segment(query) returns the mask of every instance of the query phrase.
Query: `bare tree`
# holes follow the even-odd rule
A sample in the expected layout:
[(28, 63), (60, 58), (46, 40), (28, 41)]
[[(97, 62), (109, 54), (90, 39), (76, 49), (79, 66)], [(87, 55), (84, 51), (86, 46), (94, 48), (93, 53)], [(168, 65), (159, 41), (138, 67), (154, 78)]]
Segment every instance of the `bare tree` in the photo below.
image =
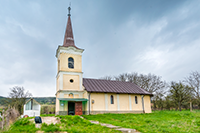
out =
[(161, 80), (161, 77), (150, 73), (148, 75), (142, 74), (139, 75), (139, 74), (135, 72), (133, 73), (129, 73), (131, 74), (126, 73), (122, 74), (119, 75), (114, 77), (114, 80), (119, 81), (132, 82), (136, 84), (142, 88), (152, 93), (154, 93), (159, 90), (159, 91), (162, 90), (162, 89), (167, 87), (167, 83), (166, 82)]
[(195, 101), (196, 101), (200, 109), (200, 73), (196, 71), (195, 72), (191, 72), (190, 75), (191, 76), (186, 77), (184, 81), (185, 82), (191, 87), (195, 97)]
[(26, 93), (23, 87), (14, 86), (16, 87), (14, 87), (10, 89), (12, 91), (9, 93), (9, 97), (8, 101), (11, 107), (12, 107), (19, 111), (20, 114), (24, 113), (23, 112), (23, 105), (24, 105), (27, 98), (33, 95), (27, 91)]
[(161, 91), (161, 90), (165, 91), (162, 89), (166, 88), (167, 85), (166, 82), (161, 80), (161, 77), (153, 74), (148, 73), (150, 74), (146, 75), (140, 74), (139, 81), (140, 82), (135, 84), (137, 84), (142, 88), (152, 93), (155, 93), (157, 91)]
[(111, 80), (114, 78), (111, 76), (104, 76), (106, 77), (103, 77), (100, 79)]
[(148, 73), (150, 74), (147, 75), (143, 74), (139, 74), (136, 72), (132, 72), (134, 73), (124, 73), (114, 77), (108, 76), (104, 77), (104, 79), (110, 80), (114, 79), (113, 80), (119, 81), (130, 82), (134, 83), (140, 87), (148, 91), (153, 94), (154, 94), (154, 97), (151, 98), (154, 105), (155, 110), (157, 107), (161, 109), (163, 108), (163, 104), (162, 104), (165, 94), (167, 91), (168, 86), (166, 82), (161, 79), (161, 77), (153, 74)]
[(170, 110), (170, 109), (173, 105), (172, 106), (173, 103), (171, 98), (168, 94), (165, 98), (164, 103), (166, 105), (164, 105), (166, 109)]
[(164, 94), (159, 92), (155, 92), (154, 97), (152, 99), (154, 107), (155, 110), (157, 107), (162, 110), (163, 110), (164, 106), (163, 102), (164, 98)]

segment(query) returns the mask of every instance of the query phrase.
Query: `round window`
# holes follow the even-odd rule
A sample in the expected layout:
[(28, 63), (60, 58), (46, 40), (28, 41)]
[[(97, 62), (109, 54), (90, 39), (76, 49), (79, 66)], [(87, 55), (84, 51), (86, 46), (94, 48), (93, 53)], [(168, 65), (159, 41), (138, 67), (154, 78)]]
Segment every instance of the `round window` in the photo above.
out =
[(70, 82), (73, 83), (75, 81), (72, 79), (70, 79)]

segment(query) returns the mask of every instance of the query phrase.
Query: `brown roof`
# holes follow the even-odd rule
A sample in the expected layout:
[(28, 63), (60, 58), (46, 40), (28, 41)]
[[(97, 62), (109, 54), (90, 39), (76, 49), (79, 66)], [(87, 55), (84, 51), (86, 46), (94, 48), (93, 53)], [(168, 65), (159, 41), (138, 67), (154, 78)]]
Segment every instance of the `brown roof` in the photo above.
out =
[(63, 45), (63, 46), (67, 47), (71, 46), (76, 48), (79, 49), (79, 48), (75, 46), (73, 35), (73, 33), (71, 21), (70, 15), (68, 15), (68, 20), (66, 29), (65, 34)]
[(135, 94), (139, 94), (152, 95), (151, 93), (141, 88), (135, 84), (130, 82), (116, 81), (109, 80), (97, 79), (93, 79), (83, 78), (83, 85), (88, 92), (94, 92), (111, 93), (122, 93)]

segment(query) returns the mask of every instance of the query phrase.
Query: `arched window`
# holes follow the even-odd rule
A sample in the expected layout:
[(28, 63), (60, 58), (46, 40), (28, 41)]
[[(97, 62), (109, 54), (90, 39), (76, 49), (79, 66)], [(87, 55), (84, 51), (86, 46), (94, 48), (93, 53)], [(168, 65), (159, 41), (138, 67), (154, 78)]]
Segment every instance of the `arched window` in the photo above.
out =
[(69, 98), (73, 98), (73, 93), (70, 93), (69, 96)]
[(112, 94), (110, 97), (111, 101), (111, 104), (114, 104), (114, 98)]
[(135, 104), (138, 104), (137, 96), (135, 96)]
[(68, 60), (68, 68), (74, 68), (74, 59), (71, 57), (69, 57)]

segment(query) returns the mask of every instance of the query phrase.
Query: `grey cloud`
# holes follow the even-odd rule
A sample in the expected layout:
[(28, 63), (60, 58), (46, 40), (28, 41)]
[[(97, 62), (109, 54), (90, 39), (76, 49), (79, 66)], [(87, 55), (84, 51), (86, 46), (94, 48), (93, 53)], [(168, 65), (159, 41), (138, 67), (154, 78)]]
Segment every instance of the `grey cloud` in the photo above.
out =
[[(85, 49), (83, 56), (83, 67), (84, 77), (89, 77), (98, 78), (107, 75), (116, 75), (124, 72), (153, 73), (157, 74), (168, 80), (178, 80), (185, 76), (192, 70), (199, 70), (199, 63), (197, 62), (199, 55), (198, 49), (199, 37), (199, 7), (198, 1), (169, 0), (165, 1), (156, 0), (152, 1), (146, 0), (128, 0), (124, 1), (118, 0), (105, 0), (101, 1), (85, 0), (72, 1), (72, 11), (71, 9), (73, 31), (76, 45), (81, 48)], [(58, 45), (62, 45), (65, 31), (67, 16), (67, 8), (70, 1), (60, 0), (59, 1), (39, 0), (29, 1), (1, 1), (0, 8), (0, 54), (0, 93), (5, 96), (11, 87), (15, 85), (23, 86), (36, 96), (44, 96), (49, 95), (54, 96), (55, 93), (56, 59), (55, 55)], [(160, 58), (155, 55), (155, 58), (147, 54), (149, 49), (154, 49), (154, 51), (161, 51)], [(157, 67), (156, 62), (165, 65), (164, 67)], [(140, 59), (146, 57), (146, 53), (150, 58)], [(189, 56), (187, 56), (185, 52), (189, 52)], [(186, 48), (187, 50), (179, 50)], [(178, 62), (180, 59), (183, 61)], [(175, 56), (178, 58), (173, 58)]]

